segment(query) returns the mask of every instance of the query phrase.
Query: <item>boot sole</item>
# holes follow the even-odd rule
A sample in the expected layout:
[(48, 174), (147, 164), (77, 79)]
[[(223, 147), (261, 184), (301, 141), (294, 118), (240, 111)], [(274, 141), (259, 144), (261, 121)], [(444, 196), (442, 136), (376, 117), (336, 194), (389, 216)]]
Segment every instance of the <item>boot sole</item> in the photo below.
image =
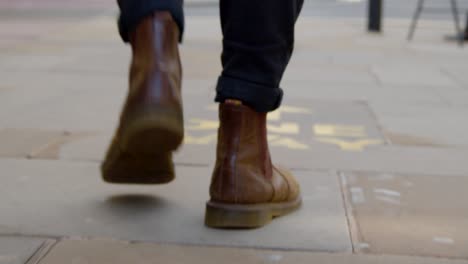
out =
[(271, 222), (274, 218), (286, 215), (296, 210), (301, 206), (302, 202), (301, 197), (292, 202), (260, 204), (252, 205), (244, 205), (221, 203), (210, 201), (206, 203), (205, 225), (212, 228), (235, 229), (251, 229), (261, 227)]
[(138, 158), (127, 155), (120, 152), (114, 160), (106, 160), (101, 167), (102, 177), (105, 182), (117, 184), (167, 184), (175, 179), (174, 167), (171, 155), (160, 155), (159, 157), (151, 156), (151, 158), (146, 157), (144, 158)]
[(144, 116), (134, 120), (129, 124), (126, 127), (122, 132), (120, 143), (121, 150), (137, 156), (145, 155), (143, 156), (157, 155), (163, 153), (167, 153), (177, 150), (182, 143), (184, 132), (183, 121), (167, 113), (153, 113), (150, 115)]

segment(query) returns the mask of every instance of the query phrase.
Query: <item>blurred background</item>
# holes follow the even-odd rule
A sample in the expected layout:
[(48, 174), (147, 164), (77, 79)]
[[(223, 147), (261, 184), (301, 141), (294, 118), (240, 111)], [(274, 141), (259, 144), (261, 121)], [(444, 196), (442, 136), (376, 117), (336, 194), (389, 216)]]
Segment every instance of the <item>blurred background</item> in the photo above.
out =
[(304, 204), (301, 210), (258, 230), (213, 230), (203, 227), (203, 216), (216, 146), (217, 112), (213, 99), (216, 80), (220, 73), (221, 34), (216, 0), (185, 0), (187, 25), (183, 43), (180, 47), (184, 69), (183, 91), (186, 128), (184, 147), (175, 154), (177, 181), (167, 186), (115, 186), (104, 184), (100, 178), (99, 166), (114, 131), (127, 90), (128, 64), (131, 58), (130, 49), (120, 39), (116, 25), (118, 11), (116, 2), (109, 0), (0, 0), (0, 264), (103, 263), (305, 263), (468, 263), (468, 58), (465, 38), (467, 21), (468, 0), (426, 0), (411, 41), (407, 39), (420, 0), (306, 0), (302, 15), (297, 24), (295, 52), (281, 85), (286, 92), (282, 109), (268, 115), (269, 142), (274, 159), (293, 170), (302, 185)]

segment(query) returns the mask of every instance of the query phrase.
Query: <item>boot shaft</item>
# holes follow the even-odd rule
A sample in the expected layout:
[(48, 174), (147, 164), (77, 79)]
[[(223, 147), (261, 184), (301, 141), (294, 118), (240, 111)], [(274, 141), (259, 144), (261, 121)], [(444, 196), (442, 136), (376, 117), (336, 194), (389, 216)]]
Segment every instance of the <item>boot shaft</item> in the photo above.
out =
[[(160, 68), (160, 70), (164, 70), (170, 66), (174, 67), (178, 70), (181, 70), (179, 57), (178, 42), (180, 32), (172, 16), (169, 12), (156, 12), (145, 18), (130, 35), (130, 43), (132, 48), (133, 58), (133, 63), (145, 63), (150, 64), (147, 66)], [(171, 65), (175, 63), (179, 65)]]
[(273, 194), (273, 190), (271, 182), (272, 178), (272, 166), (267, 142), (266, 123), (266, 113), (258, 113), (246, 106), (242, 105), (225, 104), (220, 104), (219, 111), (220, 126), (218, 133), (217, 157), (210, 189), (211, 197), (218, 201), (240, 203), (253, 203), (261, 201), (269, 200)]
[(178, 46), (178, 41), (180, 33), (176, 23), (169, 12), (156, 12), (144, 19), (130, 35), (130, 41), (132, 48), (132, 60), (130, 68), (129, 86), (131, 95), (134, 95), (141, 104), (147, 101), (154, 102), (158, 101), (162, 104), (179, 104), (181, 100), (181, 85), (182, 69)]

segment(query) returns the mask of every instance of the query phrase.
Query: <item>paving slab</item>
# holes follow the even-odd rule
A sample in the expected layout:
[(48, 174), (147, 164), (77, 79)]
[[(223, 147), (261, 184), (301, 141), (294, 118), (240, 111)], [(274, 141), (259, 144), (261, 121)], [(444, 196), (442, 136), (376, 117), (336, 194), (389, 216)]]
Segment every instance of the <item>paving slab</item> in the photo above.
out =
[[(6, 128), (33, 128), (47, 130), (90, 131), (113, 127), (115, 122), (118, 118), (118, 114), (127, 90), (125, 77), (81, 75), (77, 74), (37, 73), (27, 74), (28, 78), (24, 78), (25, 73), (10, 73), (11, 86), (15, 88), (5, 91), (1, 99), (2, 107), (0, 126)], [(0, 75), (9, 75), (5, 73)]]
[(451, 78), (450, 78), (439, 69), (436, 67), (430, 67), (422, 65), (422, 64), (417, 68), (405, 65), (404, 65), (400, 64), (387, 66), (386, 65), (373, 67), (373, 71), (381, 82), (385, 84), (398, 84), (415, 85), (438, 86), (443, 86), (452, 87), (459, 85)]
[[(56, 72), (62, 72), (79, 73), (82, 75), (96, 76), (94, 75), (113, 75), (126, 78), (128, 75), (129, 64), (131, 57), (131, 52), (130, 47), (115, 40), (115, 44), (108, 40), (104, 43), (96, 42), (87, 43), (86, 46), (93, 45), (93, 47), (87, 47), (77, 46), (73, 43), (69, 43), (73, 48), (67, 51), (66, 56), (73, 58), (53, 66), (52, 70)], [(127, 81), (123, 82), (126, 86)], [(101, 46), (107, 46), (106, 48)]]
[(400, 134), (415, 138), (420, 138), (430, 143), (432, 142), (431, 146), (458, 146), (466, 148), (468, 145), (468, 140), (467, 129), (465, 126), (466, 114), (460, 111), (458, 114), (438, 118), (429, 116), (422, 118), (417, 118), (408, 116), (406, 117), (382, 117), (380, 118), (383, 129), (394, 134)]
[[(113, 121), (117, 120), (121, 105), (127, 89), (125, 86), (126, 80), (124, 76), (120, 77), (96, 75), (92, 76), (77, 74), (63, 74), (40, 72), (29, 73), (21, 72), (1, 72), (0, 76), (5, 82), (5, 86), (10, 88), (1, 91), (0, 106), (0, 127), (7, 128), (31, 128), (49, 130), (73, 130), (82, 129), (93, 130), (109, 124), (108, 127), (113, 126)], [(107, 108), (111, 113), (105, 112)]]
[[(328, 170), (363, 171), (386, 171), (398, 173), (410, 173), (421, 174), (428, 173), (454, 175), (464, 175), (468, 174), (468, 164), (466, 164), (466, 158), (468, 154), (468, 150), (464, 149), (448, 148), (435, 148), (424, 146), (411, 147), (399, 146), (390, 146), (369, 148), (361, 152), (350, 152), (339, 150), (332, 150), (327, 147), (316, 146), (308, 150), (285, 151), (277, 148), (271, 148), (272, 158), (275, 162), (280, 163), (292, 168), (301, 169)], [(183, 148), (175, 157), (176, 161), (183, 164), (214, 164), (215, 152), (214, 148), (207, 148), (203, 151), (196, 151), (192, 148)]]
[(9, 236), (0, 236), (0, 264), (23, 264), (35, 254), (39, 249), (46, 241), (46, 239), (38, 238), (19, 237)]
[(25, 70), (50, 70), (57, 66), (64, 63), (71, 58), (64, 57), (63, 55), (57, 53), (52, 55), (46, 54), (47, 55), (28, 54), (24, 54), (24, 52), (20, 55), (11, 55), (7, 56), (3, 55), (2, 57), (2, 61), (0, 64), (0, 68), (2, 71)]
[(449, 106), (457, 107), (459, 106), (463, 107), (467, 107), (468, 105), (468, 86), (464, 84), (460, 84), (460, 86), (455, 88), (449, 89), (448, 89), (444, 87), (436, 87), (437, 92), (441, 95)]
[(59, 243), (39, 264), (81, 263), (94, 264), (147, 263), (149, 264), (156, 263), (221, 263), (232, 264), (241, 262), (246, 264), (269, 263), (313, 263), (336, 264), (346, 263), (351, 264), (369, 264), (373, 263), (388, 264), (398, 263), (405, 264), (466, 264), (468, 261), (411, 257), (385, 256), (377, 256), (342, 254), (311, 253), (301, 252), (270, 251), (249, 249), (223, 248), (192, 247), (172, 245), (160, 245), (150, 244), (130, 243), (115, 241), (87, 241), (67, 240)]
[(45, 148), (52, 142), (62, 137), (65, 133), (58, 131), (44, 131), (31, 129), (27, 130), (11, 129), (0, 129), (0, 156), (7, 157), (21, 157), (25, 158), (33, 155), (37, 152), (41, 152), (43, 148)]
[[(221, 46), (221, 42), (216, 42), (212, 41), (214, 42), (209, 42), (203, 45), (194, 42), (181, 45), (180, 49), (181, 59), (183, 67), (184, 76), (185, 80), (196, 79), (210, 79), (216, 82), (218, 78), (222, 71), (220, 57), (222, 50)], [(184, 84), (187, 90), (191, 88)]]
[[(449, 146), (466, 147), (468, 144), (468, 136), (466, 132), (467, 128), (464, 121), (468, 113), (468, 107), (446, 105), (403, 105), (396, 107), (390, 103), (380, 103), (372, 102), (370, 105), (374, 112), (383, 130), (391, 134), (405, 136), (409, 138), (414, 138), (416, 142), (421, 140), (426, 142), (433, 146)], [(391, 143), (397, 143), (398, 145), (398, 140), (394, 142), (393, 137), (388, 137)]]
[[(286, 150), (308, 150), (317, 145), (347, 151), (358, 151), (380, 145), (385, 144), (384, 138), (379, 130), (378, 124), (366, 104), (362, 102), (351, 102), (317, 101), (294, 99), (286, 99), (280, 110), (268, 114), (268, 125), (270, 147)], [(212, 103), (210, 98), (197, 98), (192, 96), (190, 104), (186, 105), (186, 136), (184, 149), (193, 148), (202, 150), (208, 147), (213, 149), (216, 145), (216, 133), (219, 125), (217, 115), (218, 106)]]
[[(444, 98), (445, 94), (438, 90), (438, 87), (419, 86), (413, 85), (387, 85), (365, 84), (357, 84), (330, 82), (313, 80), (303, 81), (288, 79), (282, 83), (285, 93), (285, 98), (290, 98), (294, 99), (299, 98), (307, 98), (312, 100), (335, 101), (365, 101), (369, 103), (391, 103), (394, 107), (398, 106), (417, 105), (427, 105), (431, 106), (438, 105), (447, 105), (447, 99)], [(444, 86), (439, 90), (446, 90)]]
[[(459, 64), (455, 64), (454, 66), (454, 62), (453, 58), (449, 58), (451, 59), (443, 69), (443, 70), (448, 76), (453, 78), (454, 79), (461, 85), (465, 87), (468, 85), (468, 79), (466, 67), (465, 63), (461, 62)], [(461, 57), (462, 59), (466, 59), (466, 57)]]
[[(177, 167), (177, 180), (169, 185), (144, 187), (106, 184), (101, 181), (97, 164), (73, 162), (25, 160), (0, 160), (1, 180), (0, 192), (2, 219), (0, 233), (43, 234), (54, 236), (66, 236), (119, 238), (129, 240), (207, 245), (240, 246), (260, 248), (275, 248), (337, 252), (346, 252), (351, 250), (348, 228), (337, 175), (324, 172), (304, 171), (297, 172), (298, 178), (303, 187), (304, 205), (302, 209), (286, 217), (280, 218), (264, 228), (249, 231), (221, 230), (207, 229), (203, 223), (205, 203), (208, 199), (208, 188), (211, 175), (211, 167)], [(36, 194), (40, 189), (40, 197)]]
[(290, 67), (284, 77), (284, 81), (289, 81), (293, 80), (296, 81), (313, 80), (319, 82), (344, 84), (353, 85), (377, 85), (378, 83), (374, 76), (368, 68), (359, 68), (354, 65), (352, 66), (330, 65), (323, 64), (317, 67), (304, 67), (304, 65), (308, 65), (308, 63), (301, 61), (296, 62), (293, 58)]
[[(468, 149), (450, 148), (443, 145), (439, 145), (432, 140), (419, 137), (413, 137), (402, 134), (387, 134), (390, 139), (401, 146), (393, 146), (389, 145), (367, 149), (361, 152), (352, 152), (335, 149), (331, 149), (327, 146), (317, 145), (307, 150), (289, 150), (271, 146), (273, 161), (291, 168), (301, 169), (322, 170), (369, 171), (389, 171), (397, 173), (423, 174), (428, 172), (437, 174), (460, 175), (468, 174), (468, 166), (465, 161), (468, 154)], [(100, 162), (103, 158), (113, 132), (109, 132), (78, 138), (65, 142), (57, 148), (55, 159), (74, 161), (87, 161)], [(175, 162), (179, 164), (189, 164), (197, 166), (213, 166), (215, 158), (215, 146), (207, 146), (195, 148), (183, 145), (179, 151), (175, 153)], [(41, 158), (43, 153), (38, 153), (36, 157)]]
[(444, 175), (406, 175), (387, 173), (359, 173), (343, 173), (342, 178), (346, 194), (348, 210), (352, 216), (352, 229), (354, 248), (359, 252), (378, 254), (412, 255), (468, 259), (468, 212), (466, 187), (468, 183), (468, 175), (457, 177), (448, 177)]
[[(112, 130), (116, 125), (128, 88), (126, 76), (122, 76), (91, 74), (86, 74), (78, 72), (27, 73), (28, 78), (24, 78), (26, 73), (19, 72), (0, 73), (0, 77), (5, 76), (6, 80), (5, 88), (0, 90), (0, 127), (21, 129), (32, 128), (46, 130), (63, 130), (77, 132)], [(214, 90), (215, 80), (195, 79), (193, 80), (186, 80), (183, 92), (189, 103), (203, 96), (205, 105), (212, 104), (214, 96), (210, 92)], [(194, 103), (193, 108), (201, 106)], [(196, 99), (190, 100), (193, 96)]]
[[(281, 157), (286, 156), (292, 152), (298, 152), (300, 158), (295, 165), (299, 163), (303, 165), (307, 164), (311, 156), (311, 151), (317, 148), (321, 149), (336, 150), (347, 152), (359, 152), (387, 144), (372, 113), (365, 103), (359, 102), (309, 101), (290, 99), (278, 110), (269, 114), (268, 120), (269, 140), (270, 147), (274, 153), (280, 153)], [(185, 123), (186, 132), (184, 144), (177, 156), (177, 162), (189, 164), (211, 164), (216, 145), (219, 122), (217, 116), (218, 106), (212, 102), (213, 95), (202, 96), (190, 94), (190, 103), (185, 104)], [(112, 129), (98, 130), (97, 134), (81, 141), (69, 142), (61, 147), (60, 158), (79, 160), (101, 160), (113, 133)], [(200, 82), (188, 83), (194, 86)], [(110, 109), (106, 109), (103, 113), (109, 113)], [(205, 153), (208, 155), (199, 155), (195, 153)], [(88, 110), (91, 116), (94, 111)], [(101, 116), (101, 120), (109, 117)], [(200, 94), (210, 94), (206, 91)], [(72, 128), (78, 126), (69, 124)], [(73, 104), (70, 100), (67, 105)], [(71, 115), (78, 119), (77, 115)], [(94, 117), (97, 123), (99, 120)], [(66, 123), (73, 122), (73, 119)], [(103, 128), (102, 123), (99, 128)], [(285, 158), (285, 162), (290, 160)]]
[[(464, 161), (468, 151), (462, 148), (448, 148), (446, 143), (430, 135), (444, 135), (444, 127), (427, 131), (415, 130), (423, 133), (414, 133), (403, 130), (387, 122), (382, 132), (380, 121), (376, 121), (374, 114), (383, 120), (416, 120), (415, 123), (426, 122), (427, 127), (438, 126), (428, 121), (432, 118), (454, 126), (451, 131), (445, 131), (446, 135), (461, 135), (453, 138), (449, 142), (463, 142), (465, 137), (463, 126), (455, 127), (462, 122), (463, 111), (445, 106), (415, 106), (395, 107), (391, 105), (372, 104), (372, 110), (363, 102), (306, 100), (291, 98), (285, 100), (284, 108), (278, 112), (270, 114), (269, 122), (270, 134), (269, 140), (274, 160), (287, 166), (295, 168), (382, 171), (405, 173), (420, 173), (463, 174), (468, 171), (468, 167)], [(24, 112), (11, 120), (3, 120), (5, 127), (26, 128), (33, 126), (48, 131), (69, 131), (87, 136), (64, 142), (58, 146), (56, 158), (71, 160), (86, 160), (101, 161), (115, 128), (123, 98), (126, 92), (122, 85), (114, 91), (114, 97), (108, 95), (113, 88), (105, 87), (97, 90), (76, 88), (76, 97), (66, 97), (62, 94), (51, 99), (44, 99), (36, 104), (28, 105), (32, 102), (22, 102), (19, 108)], [(194, 80), (186, 84), (195, 89), (187, 89), (183, 92), (192, 100), (186, 104), (186, 143), (176, 155), (176, 162), (183, 164), (206, 165), (213, 165), (215, 154), (217, 119), (217, 107), (212, 101), (213, 95), (209, 92), (214, 84), (209, 80)], [(98, 80), (111, 84), (111, 79), (106, 77)], [(387, 141), (401, 146), (386, 145)], [(412, 123), (408, 122), (410, 128), (415, 127)], [(461, 120), (456, 123), (449, 120)]]

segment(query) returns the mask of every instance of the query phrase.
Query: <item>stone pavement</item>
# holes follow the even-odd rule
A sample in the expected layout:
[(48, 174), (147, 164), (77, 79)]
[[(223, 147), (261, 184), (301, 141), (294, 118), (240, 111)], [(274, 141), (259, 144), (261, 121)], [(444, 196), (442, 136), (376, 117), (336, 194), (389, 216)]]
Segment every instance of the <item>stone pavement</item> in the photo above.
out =
[(115, 26), (115, 8), (105, 1), (87, 1), (79, 6), (76, 2), (47, 0), (40, 12), (35, 12), (34, 1), (21, 0), (22, 5), (13, 5), (11, 1), (0, 0), (0, 201), (0, 264), (39, 263), (269, 263), (468, 263), (468, 162), (468, 51), (445, 39), (454, 30), (449, 22), (423, 20), (413, 43), (404, 41), (409, 20), (387, 20), (384, 35), (370, 35), (364, 32), (365, 22), (357, 19), (331, 19), (304, 17), (298, 23), (296, 52), (282, 84), (286, 92), (284, 106), (269, 116), (269, 140), (275, 160), (294, 169), (302, 186), (305, 201), (302, 210), (258, 230), (214, 230), (203, 227), (203, 215), (214, 152), (217, 125), (216, 108), (212, 101), (215, 80), (220, 70), (219, 56), (221, 37), (217, 17), (197, 16), (187, 17), (187, 30), (181, 51), (184, 65), (184, 95), (187, 127), (185, 145), (176, 155), (177, 180), (168, 186), (117, 186), (105, 184), (99, 178), (98, 166), (114, 129), (126, 90), (129, 49), (120, 42)]

